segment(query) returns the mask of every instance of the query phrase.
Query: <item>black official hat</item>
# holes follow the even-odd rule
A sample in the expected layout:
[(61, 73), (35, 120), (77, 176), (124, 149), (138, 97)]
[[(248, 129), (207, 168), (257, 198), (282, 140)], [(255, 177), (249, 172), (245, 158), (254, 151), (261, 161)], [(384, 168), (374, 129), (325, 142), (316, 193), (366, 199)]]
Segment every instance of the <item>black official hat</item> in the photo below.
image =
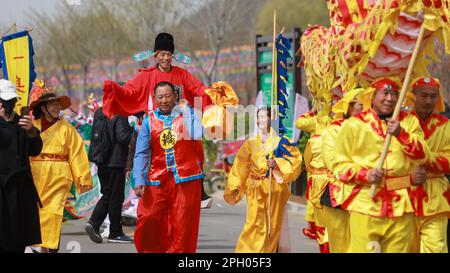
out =
[(175, 49), (174, 40), (173, 36), (171, 34), (167, 33), (159, 33), (156, 38), (155, 41), (154, 52), (161, 51), (168, 51), (172, 53), (173, 54)]

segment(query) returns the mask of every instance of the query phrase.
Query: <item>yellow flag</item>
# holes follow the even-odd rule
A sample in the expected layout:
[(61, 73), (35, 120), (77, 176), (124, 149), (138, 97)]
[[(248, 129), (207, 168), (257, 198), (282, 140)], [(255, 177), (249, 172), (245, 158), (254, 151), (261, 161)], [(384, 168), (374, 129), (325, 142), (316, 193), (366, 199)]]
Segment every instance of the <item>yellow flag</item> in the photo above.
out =
[(27, 30), (6, 36), (1, 39), (0, 52), (1, 65), (3, 69), (4, 78), (9, 80), (14, 83), (15, 83), (19, 97), (15, 109), (16, 113), (20, 113), (21, 107), (29, 105), (29, 94), (33, 83), (36, 77), (36, 73), (34, 71), (34, 62), (33, 60), (34, 52), (32, 44), (32, 40)]

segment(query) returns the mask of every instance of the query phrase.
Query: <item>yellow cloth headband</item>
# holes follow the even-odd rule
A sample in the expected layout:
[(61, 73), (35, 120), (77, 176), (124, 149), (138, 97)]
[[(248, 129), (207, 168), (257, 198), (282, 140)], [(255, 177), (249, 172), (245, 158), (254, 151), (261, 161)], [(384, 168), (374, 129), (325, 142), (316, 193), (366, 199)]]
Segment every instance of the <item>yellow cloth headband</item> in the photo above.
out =
[(336, 114), (345, 114), (348, 112), (348, 108), (351, 102), (353, 102), (355, 98), (363, 92), (365, 90), (362, 88), (357, 88), (345, 93), (345, 94), (341, 100), (340, 100), (333, 106), (332, 111)]

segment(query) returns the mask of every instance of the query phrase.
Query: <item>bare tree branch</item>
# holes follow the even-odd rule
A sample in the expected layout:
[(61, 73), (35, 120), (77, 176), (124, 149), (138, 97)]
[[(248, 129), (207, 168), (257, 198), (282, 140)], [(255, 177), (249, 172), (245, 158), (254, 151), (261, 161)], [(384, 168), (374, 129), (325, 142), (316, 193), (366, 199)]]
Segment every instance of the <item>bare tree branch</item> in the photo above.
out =
[[(206, 68), (206, 64), (198, 62), (204, 75), (207, 70), (205, 77), (206, 84), (211, 84), (216, 80), (220, 54), (223, 48), (232, 44), (238, 44), (247, 43), (253, 38), (254, 34), (247, 31), (248, 37), (243, 37), (236, 34), (250, 25), (254, 24), (256, 15), (261, 7), (261, 1), (253, 0), (197, 0), (200, 10), (185, 20), (184, 25), (194, 31), (203, 33), (203, 38), (209, 46), (207, 48), (213, 52), (213, 57), (211, 65)], [(191, 47), (191, 55), (196, 55), (192, 52), (199, 48)], [(200, 59), (194, 58), (198, 61)]]

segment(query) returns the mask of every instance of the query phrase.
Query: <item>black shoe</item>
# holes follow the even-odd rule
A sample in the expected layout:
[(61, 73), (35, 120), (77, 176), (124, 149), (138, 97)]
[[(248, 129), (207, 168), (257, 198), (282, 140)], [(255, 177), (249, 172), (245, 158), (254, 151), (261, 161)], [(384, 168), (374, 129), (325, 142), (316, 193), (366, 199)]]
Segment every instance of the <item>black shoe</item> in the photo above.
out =
[(202, 194), (201, 201), (206, 201), (204, 200), (212, 199), (212, 197), (211, 197), (205, 193), (203, 192)]
[(122, 235), (110, 238), (108, 240), (109, 243), (116, 243), (129, 244), (133, 243), (133, 240), (124, 234), (122, 234)]
[(89, 236), (92, 241), (99, 244), (103, 242), (103, 238), (102, 238), (98, 229), (95, 229), (91, 222), (88, 222), (85, 227), (85, 231), (87, 232)]

